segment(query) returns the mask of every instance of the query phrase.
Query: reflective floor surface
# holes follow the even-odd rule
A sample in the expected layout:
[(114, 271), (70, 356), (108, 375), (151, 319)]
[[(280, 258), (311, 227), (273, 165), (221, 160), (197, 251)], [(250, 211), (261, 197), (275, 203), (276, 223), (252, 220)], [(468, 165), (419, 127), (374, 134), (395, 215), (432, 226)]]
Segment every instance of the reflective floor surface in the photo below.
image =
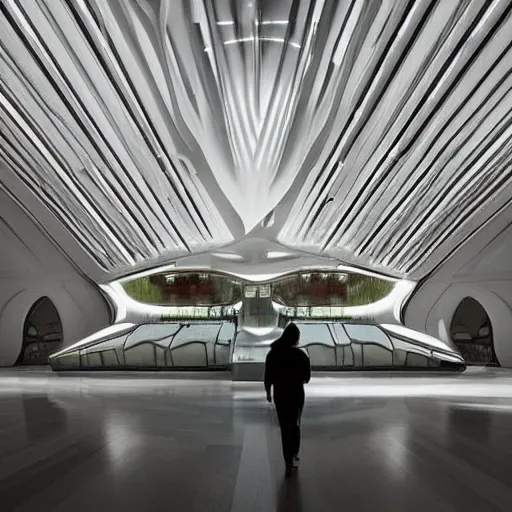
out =
[(307, 389), (307, 404), (303, 420), (303, 444), (300, 471), (290, 480), (285, 482), (275, 412), (265, 401), (261, 383), (232, 383), (226, 374), (55, 374), (48, 370), (0, 369), (0, 510), (7, 511), (197, 511), (292, 511), (296, 512), (347, 511), (512, 511), (512, 371), (470, 369), (463, 375), (331, 374), (317, 375)]

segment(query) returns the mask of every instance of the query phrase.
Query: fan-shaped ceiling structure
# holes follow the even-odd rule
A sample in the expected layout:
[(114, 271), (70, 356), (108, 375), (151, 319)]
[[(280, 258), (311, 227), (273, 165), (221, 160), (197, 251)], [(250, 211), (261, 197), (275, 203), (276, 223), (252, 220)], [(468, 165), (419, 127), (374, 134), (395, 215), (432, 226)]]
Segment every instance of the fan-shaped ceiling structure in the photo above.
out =
[(398, 276), (423, 277), (510, 201), (512, 130), (512, 2), (508, 0), (279, 0), (0, 0), (0, 185), (9, 193), (14, 178), (33, 193), (33, 200), (44, 204), (103, 272), (112, 276), (181, 256), (215, 250), (256, 234), (290, 249), (315, 253)]

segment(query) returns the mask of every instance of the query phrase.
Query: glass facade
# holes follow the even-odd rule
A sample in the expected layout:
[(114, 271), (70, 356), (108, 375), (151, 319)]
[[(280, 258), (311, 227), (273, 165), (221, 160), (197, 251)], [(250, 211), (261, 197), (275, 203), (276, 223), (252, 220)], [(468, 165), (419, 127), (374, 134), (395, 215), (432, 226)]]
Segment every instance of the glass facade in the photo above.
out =
[(184, 272), (182, 273), (161, 273), (123, 283), (123, 287), (128, 295), (139, 302), (156, 305), (185, 307), (196, 306), (219, 306), (233, 304), (239, 302), (242, 297), (242, 286), (241, 282), (231, 278), (213, 273)]
[(85, 342), (53, 355), (50, 361), (53, 370), (80, 369), (166, 368), (170, 369), (191, 368), (226, 368), (230, 362), (231, 350), (236, 334), (236, 323), (228, 321), (202, 321), (193, 323), (155, 323), (135, 325), (129, 323), (118, 332), (106, 329), (97, 333)]
[(254, 302), (259, 303), (258, 299), (268, 299), (287, 310), (294, 316), (343, 316), (342, 308), (370, 304), (382, 299), (393, 290), (394, 281), (363, 275), (337, 272), (301, 272), (262, 283), (256, 284), (237, 278), (209, 272), (174, 272), (161, 273), (124, 282), (123, 287), (126, 293), (133, 299), (141, 303), (176, 307), (215, 306), (234, 304), (243, 299), (248, 304)]
[[(226, 368), (233, 364), (264, 363), (270, 345), (280, 334), (280, 329), (266, 329), (256, 332), (239, 328), (236, 322), (222, 321), (178, 322), (130, 325), (118, 332), (108, 330), (52, 356), (51, 365), (54, 370), (101, 368), (211, 368)], [(453, 345), (401, 326), (381, 325), (362, 323), (297, 321), (301, 334), (300, 347), (309, 357), (313, 368), (331, 370), (449, 369), (459, 371), (465, 369), (465, 362)]]

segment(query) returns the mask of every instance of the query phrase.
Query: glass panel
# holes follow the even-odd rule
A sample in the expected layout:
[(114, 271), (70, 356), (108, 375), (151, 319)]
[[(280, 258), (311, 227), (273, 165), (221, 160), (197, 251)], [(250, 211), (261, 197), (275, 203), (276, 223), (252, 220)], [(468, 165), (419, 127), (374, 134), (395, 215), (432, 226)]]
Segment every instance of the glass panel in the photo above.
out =
[(429, 359), (426, 357), (421, 355), (410, 353), (408, 353), (406, 359), (406, 366), (413, 367), (427, 367), (429, 363)]
[(255, 286), (246, 286), (245, 289), (245, 295), (244, 293), (245, 298), (255, 298), (257, 294), (257, 287)]
[(340, 273), (304, 273), (286, 277), (272, 284), (272, 290), (273, 300), (283, 305), (291, 307), (306, 306), (313, 306), (347, 304), (347, 275)]
[(184, 345), (171, 349), (171, 356), (174, 367), (207, 367), (207, 361), (206, 348), (204, 343), (189, 343), (191, 344)]
[(157, 364), (157, 366), (162, 367), (163, 367), (167, 366), (166, 361), (166, 350), (156, 345), (155, 349)]
[(348, 334), (353, 341), (361, 343), (376, 343), (392, 350), (391, 342), (387, 335), (380, 329), (374, 325), (352, 324), (343, 324)]
[(376, 302), (382, 299), (391, 293), (395, 285), (395, 282), (387, 280), (369, 276), (357, 274), (349, 274), (347, 281), (348, 297), (346, 306), (357, 306), (364, 305)]
[(336, 364), (339, 366), (343, 366), (344, 364), (344, 352), (345, 346), (336, 346), (335, 350), (336, 356)]
[(332, 329), (334, 335), (335, 343), (339, 345), (350, 345), (351, 341), (347, 334), (342, 324), (341, 324), (336, 323), (331, 325), (331, 329)]
[(335, 349), (321, 345), (314, 344), (306, 346), (309, 352), (310, 362), (312, 366), (336, 366), (336, 354)]
[(140, 326), (130, 334), (126, 340), (125, 347), (123, 348), (127, 349), (140, 343), (146, 341), (154, 342), (164, 347), (168, 347), (170, 344), (174, 335), (180, 328), (180, 324), (146, 324)]
[(240, 282), (225, 276), (209, 273), (186, 272), (184, 273), (161, 273), (123, 283), (123, 288), (130, 297), (142, 303), (171, 306), (213, 306), (234, 304), (242, 299), (242, 286)]
[(334, 343), (332, 335), (327, 325), (327, 324), (317, 323), (297, 323), (300, 330), (300, 346), (306, 346), (312, 343), (317, 343), (329, 346), (334, 346)]
[(397, 366), (404, 366), (406, 361), (407, 353), (406, 351), (398, 349), (395, 349), (394, 354), (394, 365)]
[[(358, 274), (349, 274), (337, 272), (322, 273), (318, 272), (312, 273), (301, 273), (277, 280), (272, 285), (272, 296), (274, 301), (282, 305), (289, 307), (307, 306), (311, 307), (326, 306), (336, 307), (343, 306), (355, 306), (364, 305), (378, 301), (389, 294), (393, 288), (395, 282)], [(320, 316), (323, 312), (326, 316), (330, 316), (332, 312), (328, 309), (315, 311), (315, 316)]]
[(207, 343), (214, 343), (221, 328), (221, 324), (192, 324), (188, 327), (184, 326), (175, 336), (171, 348), (173, 349), (179, 346), (190, 342), (199, 341)]
[(393, 367), (393, 355), (392, 351), (386, 349), (381, 346), (367, 344), (363, 346), (363, 358), (365, 367)]
[(343, 349), (343, 365), (346, 366), (353, 366), (354, 364), (354, 355), (353, 350), (351, 346), (344, 346)]
[(359, 367), (363, 366), (363, 360), (362, 345), (360, 344), (355, 343), (350, 346), (353, 353), (353, 365), (357, 367)]
[(259, 294), (260, 298), (269, 298), (271, 295), (271, 286), (272, 285), (268, 284), (259, 287)]
[(66, 353), (56, 359), (51, 360), (52, 367), (56, 362), (57, 367), (68, 368), (76, 368), (80, 367), (80, 362), (79, 351), (74, 352)]
[(226, 366), (229, 364), (230, 350), (228, 346), (215, 345), (215, 359), (214, 363), (217, 365)]
[(117, 355), (115, 350), (110, 350), (102, 352), (102, 355), (105, 367), (112, 367), (119, 366), (119, 363)]
[(145, 343), (129, 349), (124, 352), (126, 365), (130, 366), (139, 367), (154, 367), (158, 364), (156, 363), (155, 346), (150, 343)]
[(89, 367), (97, 368), (103, 366), (101, 357), (100, 353), (94, 352), (96, 353), (91, 353), (87, 354), (86, 359), (88, 368)]
[(230, 322), (225, 322), (222, 326), (218, 335), (217, 344), (222, 345), (230, 345), (234, 339), (235, 335), (235, 324)]

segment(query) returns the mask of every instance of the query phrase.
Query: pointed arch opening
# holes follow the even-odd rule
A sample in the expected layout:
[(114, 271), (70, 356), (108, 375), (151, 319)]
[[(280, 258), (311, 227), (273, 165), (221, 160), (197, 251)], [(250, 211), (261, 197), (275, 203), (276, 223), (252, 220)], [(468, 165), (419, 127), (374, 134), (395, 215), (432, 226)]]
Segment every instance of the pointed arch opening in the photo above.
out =
[(63, 339), (63, 332), (61, 320), (58, 312), (52, 301), (47, 297), (43, 297), (34, 303), (28, 313), (24, 323), (22, 348), (17, 361), (17, 365), (43, 365), (48, 364), (49, 355), (61, 348)]
[(479, 365), (500, 366), (495, 353), (494, 346), (493, 331), (490, 319), (488, 314), (484, 307), (476, 300), (471, 297), (466, 297), (460, 303), (455, 312), (452, 320), (450, 329), (452, 341), (456, 344), (468, 365)]

